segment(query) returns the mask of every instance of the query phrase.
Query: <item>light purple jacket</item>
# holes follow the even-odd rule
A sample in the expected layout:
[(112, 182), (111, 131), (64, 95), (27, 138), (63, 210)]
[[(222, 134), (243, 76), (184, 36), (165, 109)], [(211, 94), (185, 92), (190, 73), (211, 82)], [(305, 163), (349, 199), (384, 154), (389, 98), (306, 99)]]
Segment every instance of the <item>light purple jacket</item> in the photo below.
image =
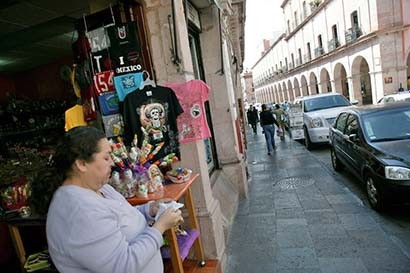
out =
[(163, 264), (160, 252), (160, 248), (163, 243), (162, 234), (156, 229), (148, 226), (147, 219), (152, 219), (149, 215), (149, 204), (133, 207), (117, 192), (110, 185), (105, 185), (101, 190), (105, 198), (101, 197), (93, 191), (72, 185), (60, 187), (55, 193), (48, 212), (46, 229), (49, 251), (52, 259), (58, 270), (62, 273), (88, 273), (92, 272), (105, 273), (163, 273)]

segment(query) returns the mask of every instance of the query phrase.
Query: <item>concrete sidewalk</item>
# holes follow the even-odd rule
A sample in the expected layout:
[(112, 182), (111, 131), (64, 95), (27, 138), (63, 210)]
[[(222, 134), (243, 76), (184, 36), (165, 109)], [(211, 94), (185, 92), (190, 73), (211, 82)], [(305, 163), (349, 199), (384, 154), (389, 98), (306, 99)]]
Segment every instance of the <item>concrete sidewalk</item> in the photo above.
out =
[(392, 236), (387, 233), (376, 213), (366, 206), (337, 179), (337, 175), (328, 169), (300, 144), (287, 138), (285, 142), (276, 139), (277, 151), (268, 157), (264, 136), (259, 128), (255, 137), (248, 129), (248, 164), (251, 180), (249, 184), (249, 198), (240, 202), (238, 210), (228, 242), (228, 273), (381, 273), (410, 273), (410, 254), (397, 243)]

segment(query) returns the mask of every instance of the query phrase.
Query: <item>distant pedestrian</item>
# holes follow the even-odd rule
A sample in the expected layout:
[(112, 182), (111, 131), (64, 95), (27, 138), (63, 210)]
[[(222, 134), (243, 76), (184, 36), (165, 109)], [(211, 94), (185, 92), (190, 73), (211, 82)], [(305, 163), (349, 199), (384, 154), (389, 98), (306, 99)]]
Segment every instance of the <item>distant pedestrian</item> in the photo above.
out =
[(275, 105), (275, 109), (273, 112), (275, 115), (277, 123), (278, 121), (279, 126), (278, 131), (280, 128), (280, 132), (281, 131), (279, 135), (282, 141), (283, 140), (285, 139), (285, 124), (286, 118), (285, 111), (281, 108), (279, 104), (277, 104)]
[(265, 136), (266, 143), (268, 151), (268, 155), (271, 155), (272, 151), (276, 149), (275, 142), (275, 129), (274, 125), (275, 123), (278, 127), (280, 125), (279, 124), (275, 119), (272, 113), (268, 108), (266, 104), (262, 104), (262, 110), (260, 114), (260, 124), (263, 129)]
[(253, 106), (251, 105), (247, 113), (248, 122), (252, 127), (254, 134), (257, 134), (257, 123), (259, 119), (258, 118), (258, 113), (257, 109)]

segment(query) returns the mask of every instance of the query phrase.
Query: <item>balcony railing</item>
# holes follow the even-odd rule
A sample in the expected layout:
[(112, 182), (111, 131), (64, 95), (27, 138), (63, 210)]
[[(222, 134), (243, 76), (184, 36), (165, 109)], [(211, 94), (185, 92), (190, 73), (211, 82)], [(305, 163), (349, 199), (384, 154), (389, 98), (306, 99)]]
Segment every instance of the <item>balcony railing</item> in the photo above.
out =
[(294, 64), (292, 63), (293, 62), (289, 63), (289, 70), (292, 70), (294, 68)]
[(328, 50), (331, 51), (335, 50), (336, 48), (340, 46), (340, 44), (338, 40), (338, 38), (335, 38), (331, 39), (328, 43)]
[(311, 55), (309, 54), (305, 54), (304, 57), (304, 63), (306, 63), (310, 61), (311, 61)]
[(345, 33), (346, 44), (354, 41), (358, 39), (362, 34), (362, 32), (359, 26), (354, 26), (353, 28), (349, 28)]
[(296, 61), (296, 67), (300, 66), (301, 64), (302, 66), (302, 60), (299, 58), (297, 58)]
[(323, 47), (318, 47), (314, 49), (315, 58), (316, 58), (324, 54), (324, 50)]

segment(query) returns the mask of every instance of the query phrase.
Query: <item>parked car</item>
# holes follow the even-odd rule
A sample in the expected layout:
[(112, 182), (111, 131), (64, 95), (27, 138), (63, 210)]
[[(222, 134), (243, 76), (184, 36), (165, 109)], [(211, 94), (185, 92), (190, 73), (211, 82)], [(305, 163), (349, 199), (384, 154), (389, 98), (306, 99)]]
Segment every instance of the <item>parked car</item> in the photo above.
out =
[(410, 102), (392, 104), (376, 105), (365, 107), (359, 107), (343, 111), (339, 114), (335, 123), (330, 129), (330, 146), (332, 166), (337, 172), (345, 167), (360, 179), (365, 182), (367, 197), (372, 208), (379, 210), (392, 201), (410, 201)]
[(378, 102), (378, 104), (390, 103), (395, 102), (406, 101), (410, 101), (410, 91), (404, 91), (396, 94), (392, 94), (383, 96)]
[(329, 128), (339, 112), (348, 108), (352, 107), (352, 105), (342, 94), (336, 93), (325, 93), (310, 96), (298, 97), (294, 102), (295, 105), (300, 104), (303, 114), (303, 125), (305, 140), (304, 140), (306, 148), (310, 150), (315, 143), (329, 143)]

